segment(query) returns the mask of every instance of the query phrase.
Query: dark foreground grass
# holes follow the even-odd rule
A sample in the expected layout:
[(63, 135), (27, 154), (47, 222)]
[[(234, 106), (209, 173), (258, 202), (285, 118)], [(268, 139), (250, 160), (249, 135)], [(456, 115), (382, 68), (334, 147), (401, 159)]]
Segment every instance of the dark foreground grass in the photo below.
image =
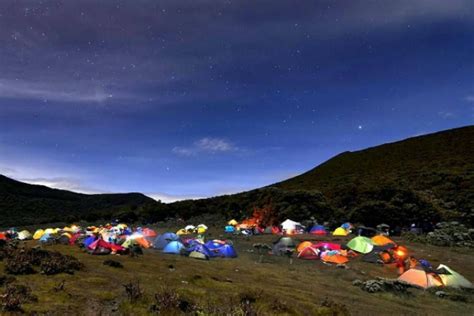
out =
[[(277, 314), (320, 315), (382, 315), (473, 315), (474, 309), (472, 293), (464, 293), (469, 301), (463, 302), (439, 298), (430, 291), (411, 289), (409, 295), (400, 295), (392, 293), (382, 293), (368, 294), (352, 284), (355, 279), (367, 280), (379, 276), (391, 278), (396, 276), (395, 268), (361, 262), (359, 258), (350, 262), (347, 269), (324, 265), (318, 261), (306, 261), (295, 259), (291, 265), (289, 258), (264, 255), (261, 264), (259, 252), (251, 246), (255, 243), (272, 243), (276, 236), (256, 236), (249, 239), (238, 237), (232, 238), (240, 256), (235, 259), (215, 259), (208, 261), (201, 261), (185, 257), (164, 254), (153, 250), (146, 250), (144, 255), (136, 257), (122, 256), (90, 256), (75, 246), (53, 245), (44, 248), (77, 257), (84, 266), (84, 270), (71, 274), (46, 275), (40, 274), (16, 276), (16, 283), (28, 285), (38, 301), (23, 304), (23, 310), (28, 313), (103, 315), (116, 314), (140, 315), (152, 313), (173, 314), (190, 313), (204, 315), (225, 314), (236, 315), (251, 314), (273, 315)], [(445, 248), (416, 244), (407, 244), (417, 257), (429, 259), (434, 265), (442, 262), (463, 274), (470, 280), (474, 279), (474, 255), (465, 250)], [(122, 269), (103, 263), (110, 258), (122, 264)], [(134, 288), (135, 296), (127, 294), (126, 286)], [(4, 263), (0, 263), (0, 274), (4, 274)], [(28, 242), (32, 247), (36, 242)], [(215, 233), (213, 237), (218, 238), (219, 234)]]

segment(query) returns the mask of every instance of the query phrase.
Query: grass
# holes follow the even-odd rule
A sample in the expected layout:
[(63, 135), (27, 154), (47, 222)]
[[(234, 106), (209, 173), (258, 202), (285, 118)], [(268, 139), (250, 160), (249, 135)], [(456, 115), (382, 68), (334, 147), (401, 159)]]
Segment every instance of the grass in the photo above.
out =
[[(342, 315), (345, 306), (352, 315), (382, 314), (445, 315), (472, 315), (474, 311), (471, 293), (469, 303), (458, 302), (437, 298), (434, 294), (420, 290), (409, 290), (414, 294), (409, 297), (386, 293), (369, 294), (351, 284), (354, 279), (370, 279), (378, 276), (395, 278), (396, 272), (395, 267), (364, 263), (358, 258), (349, 263), (349, 270), (325, 265), (318, 261), (307, 261), (295, 259), (291, 265), (287, 257), (264, 256), (264, 263), (258, 263), (259, 253), (251, 246), (255, 243), (271, 243), (277, 237), (265, 235), (250, 238), (232, 237), (239, 256), (235, 259), (213, 259), (209, 261), (201, 261), (185, 257), (163, 254), (154, 250), (146, 250), (144, 255), (133, 258), (126, 256), (92, 256), (81, 251), (77, 246), (49, 245), (47, 250), (56, 250), (76, 257), (85, 265), (85, 269), (72, 275), (62, 274), (47, 276), (41, 274), (17, 276), (17, 282), (31, 286), (32, 293), (38, 297), (38, 302), (22, 305), (25, 312), (62, 314), (69, 313), (89, 315), (106, 314), (144, 315), (150, 313), (150, 307), (154, 304), (155, 294), (166, 288), (177, 292), (180, 298), (198, 305), (219, 308), (213, 312), (228, 312), (232, 306), (239, 306), (243, 296), (250, 297), (252, 310), (264, 315), (284, 314), (291, 315), (332, 315), (335, 309)], [(453, 249), (412, 243), (406, 243), (416, 257), (429, 259), (433, 265), (444, 263), (461, 273), (470, 280), (474, 280), (474, 254)], [(143, 296), (132, 302), (126, 298), (123, 284), (139, 281)], [(118, 269), (102, 264), (105, 259), (113, 259), (123, 264), (123, 268)], [(296, 239), (327, 239), (299, 235)], [(54, 289), (64, 280), (64, 290)], [(0, 275), (5, 266), (0, 262)], [(213, 232), (215, 237), (219, 237), (219, 232)], [(32, 247), (36, 242), (28, 242)], [(322, 304), (327, 299), (331, 302)]]

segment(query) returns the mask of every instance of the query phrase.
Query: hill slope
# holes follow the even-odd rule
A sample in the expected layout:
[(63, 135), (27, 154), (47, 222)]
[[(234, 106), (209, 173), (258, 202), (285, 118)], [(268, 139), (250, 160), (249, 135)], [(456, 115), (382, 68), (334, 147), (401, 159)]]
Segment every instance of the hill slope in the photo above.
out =
[(383, 220), (385, 216), (391, 212), (400, 211), (400, 207), (405, 208), (404, 214), (418, 212), (420, 208), (429, 205), (433, 211), (444, 217), (465, 218), (472, 223), (474, 210), (474, 125), (412, 138), (355, 152), (345, 152), (301, 175), (274, 185), (285, 190), (319, 190), (330, 200), (333, 205), (346, 210), (346, 214), (355, 215), (356, 220), (374, 216), (379, 220)]
[(113, 194), (103, 194), (91, 195), (76, 193), (68, 191), (49, 188), (45, 186), (26, 184), (0, 175), (0, 226), (20, 225), (53, 222), (54, 221), (72, 221), (82, 218), (114, 215), (118, 215), (137, 210), (144, 207), (153, 207), (157, 202), (141, 193)]

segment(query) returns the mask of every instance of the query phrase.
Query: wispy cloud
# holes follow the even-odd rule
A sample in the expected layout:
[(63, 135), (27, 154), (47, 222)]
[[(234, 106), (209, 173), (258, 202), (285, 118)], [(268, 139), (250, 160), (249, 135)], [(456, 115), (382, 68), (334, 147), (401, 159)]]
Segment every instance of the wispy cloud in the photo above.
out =
[(438, 116), (444, 119), (451, 119), (456, 117), (456, 116), (453, 112), (445, 111), (440, 111), (439, 113), (438, 111)]
[(170, 203), (178, 201), (193, 199), (198, 199), (205, 198), (205, 196), (189, 195), (177, 195), (162, 193), (147, 193), (146, 195), (158, 201), (160, 201), (164, 203)]
[(195, 155), (199, 153), (220, 153), (236, 151), (239, 149), (228, 141), (224, 139), (220, 138), (204, 137), (194, 142), (192, 146), (187, 147), (183, 147), (177, 146), (172, 149), (172, 152), (178, 155), (186, 156), (190, 156)]
[(104, 88), (97, 86), (85, 86), (79, 82), (75, 83), (74, 87), (56, 83), (49, 83), (31, 82), (22, 80), (0, 79), (0, 98), (17, 99), (26, 99), (50, 101), (73, 102), (103, 102), (114, 97), (113, 93), (107, 93)]
[(474, 103), (474, 95), (469, 95), (464, 98), (465, 101)]

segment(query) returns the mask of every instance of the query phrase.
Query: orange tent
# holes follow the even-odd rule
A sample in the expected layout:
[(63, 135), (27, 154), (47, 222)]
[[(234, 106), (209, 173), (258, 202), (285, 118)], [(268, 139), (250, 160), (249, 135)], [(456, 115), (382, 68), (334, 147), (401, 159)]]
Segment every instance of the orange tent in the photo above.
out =
[(425, 289), (432, 287), (443, 286), (442, 280), (438, 276), (433, 273), (427, 273), (423, 270), (419, 269), (409, 269), (398, 278), (398, 280), (403, 281), (410, 284), (421, 287)]
[(310, 260), (314, 260), (319, 259), (319, 250), (310, 246), (305, 248), (298, 254), (298, 258), (303, 259)]
[(141, 247), (146, 248), (150, 248), (151, 245), (149, 241), (148, 242), (145, 238), (141, 237), (137, 237), (139, 238), (135, 238), (135, 240)]
[(6, 240), (7, 239), (5, 233), (0, 233), (0, 240)]
[(372, 242), (376, 245), (383, 246), (389, 244), (397, 245), (396, 244), (396, 243), (387, 237), (383, 235), (378, 235), (371, 238)]
[(303, 241), (305, 242), (301, 242), (297, 247), (297, 252), (299, 253), (304, 249), (308, 247), (311, 247), (313, 245), (312, 242), (308, 241)]
[(348, 258), (340, 254), (335, 254), (331, 255), (327, 254), (322, 256), (322, 260), (325, 262), (337, 264), (343, 264), (348, 262), (349, 260)]

